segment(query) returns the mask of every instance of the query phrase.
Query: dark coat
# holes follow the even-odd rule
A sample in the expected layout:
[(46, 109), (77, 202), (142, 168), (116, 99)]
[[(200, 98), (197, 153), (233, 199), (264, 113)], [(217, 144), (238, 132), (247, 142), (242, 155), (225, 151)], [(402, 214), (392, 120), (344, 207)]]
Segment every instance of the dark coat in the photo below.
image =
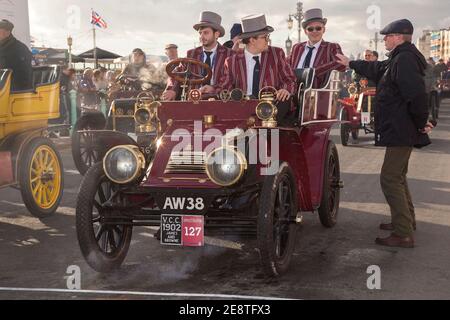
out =
[(392, 51), (389, 59), (381, 62), (351, 61), (350, 67), (360, 74), (377, 83), (377, 98), (375, 114), (375, 138), (377, 146), (398, 147), (421, 147), (430, 143), (428, 136), (419, 132), (426, 126), (428, 119), (427, 97), (425, 87), (424, 76), (427, 65), (426, 60), (413, 44), (406, 42)]
[(21, 42), (11, 35), (10, 37), (0, 42), (0, 69), (11, 69), (13, 72), (12, 91), (27, 90), (32, 88), (32, 54), (26, 45)]

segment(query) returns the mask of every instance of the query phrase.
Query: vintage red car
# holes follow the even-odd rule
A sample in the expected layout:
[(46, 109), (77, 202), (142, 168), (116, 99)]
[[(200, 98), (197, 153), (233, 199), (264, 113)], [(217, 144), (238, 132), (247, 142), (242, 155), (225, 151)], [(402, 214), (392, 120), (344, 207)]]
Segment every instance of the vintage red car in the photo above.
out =
[(376, 94), (376, 88), (367, 87), (368, 80), (361, 80), (359, 88), (355, 83), (349, 86), (349, 90), (350, 97), (339, 100), (341, 108), (339, 116), (339, 120), (341, 121), (340, 132), (341, 142), (343, 146), (347, 146), (351, 135), (354, 141), (358, 141), (360, 130), (364, 130), (365, 134), (375, 133), (375, 124), (374, 120), (375, 114), (375, 105), (374, 101)]
[[(118, 132), (99, 131), (92, 135), (109, 149), (102, 162), (95, 165), (87, 172), (81, 185), (76, 205), (76, 226), (80, 248), (88, 264), (98, 272), (109, 272), (119, 267), (126, 257), (131, 242), (133, 226), (151, 226), (160, 228), (156, 237), (162, 245), (203, 247), (205, 235), (256, 237), (263, 270), (270, 276), (279, 276), (289, 268), (295, 245), (298, 228), (304, 212), (318, 212), (321, 223), (328, 228), (335, 226), (338, 217), (341, 182), (338, 152), (330, 137), (330, 129), (336, 122), (340, 73), (332, 72), (328, 86), (322, 89), (312, 89), (313, 69), (299, 72), (300, 84), (299, 101), (296, 112), (297, 118), (293, 125), (284, 127), (278, 124), (276, 118), (277, 108), (273, 88), (261, 89), (260, 99), (249, 100), (239, 91), (221, 93), (219, 98), (202, 101), (198, 91), (189, 91), (190, 101), (165, 102), (148, 104), (140, 102), (135, 118), (142, 126), (138, 142)], [(158, 128), (158, 138), (152, 146), (145, 142), (145, 125)]]

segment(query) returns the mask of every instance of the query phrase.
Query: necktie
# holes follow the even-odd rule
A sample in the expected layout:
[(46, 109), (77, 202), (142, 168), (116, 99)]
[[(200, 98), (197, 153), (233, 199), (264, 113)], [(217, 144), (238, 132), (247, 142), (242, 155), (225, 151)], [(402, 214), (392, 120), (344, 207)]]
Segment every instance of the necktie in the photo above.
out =
[[(214, 53), (212, 52), (210, 52), (204, 51), (204, 52), (206, 56), (205, 64), (206, 63), (211, 69), (212, 67), (211, 55)], [(203, 71), (203, 76), (206, 76), (207, 74), (207, 72), (205, 68)], [(211, 84), (211, 79), (205, 84)]]
[(259, 94), (260, 72), (260, 65), (259, 56), (255, 56), (257, 57), (253, 57), (256, 63), (254, 69), (253, 75), (253, 79), (252, 96), (255, 98), (257, 98)]
[(314, 49), (316, 48), (314, 47), (308, 47), (309, 51), (305, 59), (303, 66), (303, 68), (310, 68), (311, 61)]

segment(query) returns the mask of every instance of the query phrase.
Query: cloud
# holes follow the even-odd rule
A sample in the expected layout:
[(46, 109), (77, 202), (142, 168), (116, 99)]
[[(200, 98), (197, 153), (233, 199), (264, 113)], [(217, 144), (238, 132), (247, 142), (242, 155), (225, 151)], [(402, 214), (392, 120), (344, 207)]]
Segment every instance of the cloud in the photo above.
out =
[[(227, 30), (243, 16), (259, 12), (266, 13), (268, 22), (276, 29), (272, 37), (273, 45), (284, 47), (284, 43), (288, 36), (297, 39), (297, 31), (288, 32), (287, 25), (288, 14), (296, 12), (296, 3), (292, 0), (260, 0), (256, 1), (224, 0), (155, 0), (145, 1), (93, 0), (89, 2), (78, 0), (29, 0), (32, 35), (40, 42), (44, 41), (47, 46), (66, 47), (66, 36), (70, 34), (74, 37), (74, 52), (81, 52), (92, 48), (92, 41), (90, 21), (90, 9), (93, 8), (107, 20), (109, 27), (106, 31), (98, 30), (98, 46), (124, 55), (136, 47), (142, 47), (150, 54), (163, 54), (165, 43), (178, 43), (182, 52), (192, 48), (198, 40), (195, 32), (192, 27), (197, 20), (201, 11), (206, 10), (216, 11), (222, 15), (224, 28)], [(379, 6), (381, 15), (381, 26), (395, 19), (408, 18), (413, 21), (417, 31), (415, 35), (419, 36), (422, 30), (428, 28), (441, 28), (450, 26), (450, 5), (448, 1), (434, 0), (429, 1), (415, 0), (381, 1), (364, 0), (357, 2), (346, 0), (304, 0), (304, 9), (321, 7), (329, 21), (327, 28), (326, 40), (340, 43), (347, 54), (360, 52), (368, 46), (376, 31), (368, 29), (366, 23), (368, 16), (366, 9), (372, 5)], [(73, 17), (67, 12), (71, 5), (78, 6), (80, 14), (78, 28), (69, 27), (69, 22)], [(229, 38), (228, 33), (223, 40)]]

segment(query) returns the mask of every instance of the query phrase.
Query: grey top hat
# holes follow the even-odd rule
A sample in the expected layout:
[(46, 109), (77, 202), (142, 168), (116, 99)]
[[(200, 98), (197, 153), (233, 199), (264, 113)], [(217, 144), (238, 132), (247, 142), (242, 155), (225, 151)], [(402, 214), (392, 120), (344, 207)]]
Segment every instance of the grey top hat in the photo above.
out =
[(273, 27), (267, 25), (266, 18), (264, 14), (259, 14), (255, 15), (250, 15), (245, 17), (241, 19), (242, 21), (242, 27), (243, 33), (239, 37), (240, 39), (244, 39), (257, 36), (263, 34), (268, 34), (274, 31)]
[(317, 21), (322, 22), (325, 26), (327, 22), (327, 18), (323, 18), (323, 14), (321, 9), (315, 8), (317, 9), (312, 9), (305, 12), (304, 15), (304, 23), (303, 21), (302, 26), (305, 30), (309, 23)]
[(205, 11), (201, 13), (200, 18), (200, 22), (194, 25), (193, 28), (198, 31), (201, 27), (210, 27), (220, 32), (220, 37), (223, 37), (225, 34), (225, 29), (221, 26), (222, 20), (221, 16), (216, 13), (208, 11)]
[(1, 20), (0, 21), (0, 29), (3, 29), (8, 31), (12, 31), (14, 28), (14, 26), (10, 21), (3, 19)]

